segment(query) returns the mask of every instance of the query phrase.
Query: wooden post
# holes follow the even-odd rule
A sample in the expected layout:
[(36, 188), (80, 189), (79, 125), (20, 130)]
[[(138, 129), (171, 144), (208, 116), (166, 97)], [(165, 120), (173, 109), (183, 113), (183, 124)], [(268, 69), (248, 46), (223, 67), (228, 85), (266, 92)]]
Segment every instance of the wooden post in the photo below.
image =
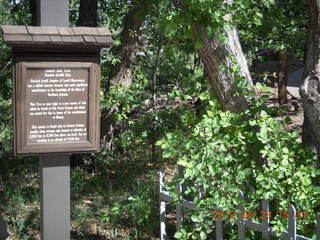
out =
[[(50, 154), (52, 155), (42, 155), (39, 160), (40, 170), (40, 184), (41, 206), (40, 210), (41, 220), (40, 227), (42, 240), (70, 240), (70, 160), (69, 155)], [(35, 22), (37, 25), (44, 26), (69, 26), (68, 0), (35, 0), (36, 9), (32, 11), (36, 13)]]
[(69, 26), (69, 1), (67, 0), (36, 0), (38, 3), (38, 9), (37, 13), (41, 16), (38, 16), (38, 22), (40, 26), (59, 26), (63, 27), (65, 26)]
[(41, 240), (70, 240), (70, 161), (68, 155), (56, 155), (52, 154), (50, 155), (44, 155), (40, 157), (40, 177), (41, 199)]

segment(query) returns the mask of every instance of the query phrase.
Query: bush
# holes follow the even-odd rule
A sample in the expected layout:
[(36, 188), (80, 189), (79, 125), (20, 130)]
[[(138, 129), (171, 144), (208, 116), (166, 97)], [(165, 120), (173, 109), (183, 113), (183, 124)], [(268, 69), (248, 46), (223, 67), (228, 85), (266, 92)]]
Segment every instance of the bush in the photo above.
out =
[[(175, 179), (174, 183), (179, 182), (185, 185), (186, 190), (185, 197), (196, 203), (196, 209), (192, 213), (191, 220), (193, 227), (184, 226), (182, 230), (175, 235), (180, 239), (206, 239), (212, 228), (214, 221), (212, 217), (212, 210), (217, 209), (228, 211), (234, 211), (239, 203), (238, 194), (241, 190), (247, 198), (243, 204), (247, 210), (258, 210), (261, 200), (273, 200), (271, 203), (281, 210), (288, 210), (289, 204), (294, 204), (297, 210), (304, 210), (308, 212), (308, 218), (299, 220), (297, 226), (299, 231), (304, 234), (314, 234), (313, 230), (319, 204), (320, 189), (317, 178), (320, 173), (316, 166), (316, 158), (310, 151), (303, 148), (296, 132), (287, 132), (283, 130), (286, 121), (282, 122), (271, 117), (272, 110), (264, 106), (263, 101), (251, 100), (250, 107), (246, 112), (238, 114), (227, 111), (222, 111), (216, 101), (204, 94), (200, 97), (208, 102), (207, 111), (196, 125), (188, 120), (193, 118), (185, 118), (185, 128), (166, 134), (165, 138), (157, 143), (164, 150), (163, 157), (179, 159), (177, 163), (185, 167), (185, 174), (183, 179)], [(271, 221), (273, 229), (280, 232), (287, 226), (287, 220), (277, 216), (272, 216)], [(197, 186), (202, 186), (203, 198), (199, 199)], [(230, 234), (230, 230), (228, 239), (236, 238), (235, 234)], [(230, 219), (231, 225), (237, 219)]]

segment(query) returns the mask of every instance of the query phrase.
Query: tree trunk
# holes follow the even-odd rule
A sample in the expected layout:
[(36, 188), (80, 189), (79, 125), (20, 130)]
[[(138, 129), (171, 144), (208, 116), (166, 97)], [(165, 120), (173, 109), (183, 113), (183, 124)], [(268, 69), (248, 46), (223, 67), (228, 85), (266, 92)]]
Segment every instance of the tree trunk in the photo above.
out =
[(278, 100), (280, 105), (282, 105), (288, 103), (287, 94), (287, 89), (288, 75), (288, 71), (287, 67), (288, 65), (288, 61), (287, 50), (285, 49), (279, 51), (279, 58), (278, 56), (279, 62), (278, 81)]
[(31, 25), (34, 26), (38, 26), (40, 25), (39, 21), (40, 21), (38, 10), (39, 12), (39, 5), (38, 7), (39, 2), (36, 0), (29, 0), (29, 4), (31, 15)]
[(305, 112), (304, 116), (303, 133), (302, 135), (304, 144), (311, 146), (313, 150), (317, 152), (319, 157), (320, 149), (320, 30), (320, 0), (308, 0), (309, 10), (309, 28), (307, 38), (306, 57), (305, 64), (305, 68), (303, 77), (304, 79), (300, 89), (301, 100), (302, 100)]
[(96, 27), (98, 26), (97, 22), (97, 18), (98, 0), (80, 0), (79, 16), (78, 20), (76, 24), (78, 26)]
[(195, 26), (194, 36), (202, 36), (202, 45), (197, 51), (203, 64), (208, 80), (212, 87), (213, 92), (217, 97), (222, 107), (222, 108), (235, 112), (242, 112), (247, 109), (248, 105), (247, 99), (245, 97), (239, 90), (236, 85), (236, 77), (233, 73), (221, 69), (220, 66), (232, 67), (234, 64), (231, 58), (233, 57), (241, 70), (239, 74), (247, 79), (247, 86), (253, 86), (250, 74), (248, 69), (247, 62), (244, 56), (239, 40), (236, 28), (230, 30), (225, 32), (227, 39), (227, 43), (223, 43), (216, 39), (208, 37), (207, 31), (201, 27)]
[(139, 37), (141, 34), (141, 28), (145, 18), (145, 14), (140, 14), (146, 12), (147, 0), (140, 1), (136, 0), (130, 8), (124, 20), (124, 27), (121, 33), (121, 44), (117, 50), (116, 54), (120, 60), (111, 70), (109, 78), (109, 85), (118, 85), (127, 88), (131, 87), (132, 79), (132, 70), (131, 65), (136, 59), (136, 54), (139, 48)]
[[(236, 86), (237, 76), (232, 72), (223, 70), (220, 66), (232, 67), (234, 64), (232, 58), (234, 59), (236, 64), (240, 67), (240, 76), (244, 77), (247, 81), (247, 86), (253, 86), (246, 59), (243, 53), (236, 28), (234, 27), (227, 31), (223, 31), (227, 39), (226, 44), (213, 37), (209, 37), (206, 28), (195, 22), (192, 23), (193, 29), (193, 37), (195, 42), (199, 38), (202, 44), (197, 50), (197, 52), (203, 64), (209, 82), (215, 95), (218, 99), (222, 108), (228, 110), (235, 112), (242, 112), (247, 109), (248, 105), (247, 99), (238, 87)], [(181, 1), (176, 1), (178, 6), (186, 12), (188, 11), (188, 6)]]
[(162, 46), (162, 40), (163, 36), (161, 34), (157, 49), (155, 62), (153, 67), (152, 76), (152, 86), (153, 100), (153, 104), (156, 105), (157, 103), (157, 74), (160, 62)]
[[(132, 65), (136, 60), (136, 56), (140, 46), (139, 42), (140, 42), (139, 38), (141, 34), (141, 29), (144, 22), (147, 9), (149, 5), (148, 0), (135, 0), (132, 4), (124, 20), (124, 26), (120, 36), (121, 40), (121, 43), (117, 50), (116, 54), (120, 61), (116, 65), (112, 67), (109, 77), (108, 82), (109, 80), (108, 86), (120, 86), (125, 88), (129, 88), (132, 84), (133, 76), (132, 70)], [(101, 125), (102, 147), (105, 149), (111, 150), (113, 147), (113, 139), (116, 134), (116, 130), (118, 127), (114, 119), (114, 114), (119, 112), (119, 106), (113, 105), (109, 110), (102, 112)]]

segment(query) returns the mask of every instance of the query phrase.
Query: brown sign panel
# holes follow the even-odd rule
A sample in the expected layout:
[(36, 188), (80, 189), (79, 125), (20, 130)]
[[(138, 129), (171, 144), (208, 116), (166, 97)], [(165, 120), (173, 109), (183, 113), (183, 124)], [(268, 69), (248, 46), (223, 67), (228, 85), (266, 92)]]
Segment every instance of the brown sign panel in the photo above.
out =
[(99, 76), (99, 64), (92, 62), (40, 62), (18, 61), (15, 65), (15, 79), (14, 83), (15, 95), (15, 120), (15, 154), (22, 154), (48, 153), (67, 152), (90, 152), (99, 150), (99, 124), (100, 120), (99, 107), (99, 89), (100, 85)]

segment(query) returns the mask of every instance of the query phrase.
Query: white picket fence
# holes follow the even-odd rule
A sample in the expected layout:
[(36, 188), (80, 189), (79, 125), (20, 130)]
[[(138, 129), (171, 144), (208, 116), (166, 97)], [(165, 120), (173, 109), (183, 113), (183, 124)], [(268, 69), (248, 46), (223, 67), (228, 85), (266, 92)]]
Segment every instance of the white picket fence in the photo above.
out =
[[(281, 239), (294, 240), (311, 240), (313, 239), (303, 236), (297, 234), (296, 226), (297, 213), (294, 206), (291, 205), (288, 212), (288, 229), (279, 236), (270, 226), (270, 218), (262, 219), (262, 223), (261, 223), (247, 219), (239, 219), (236, 223), (238, 227), (238, 240), (245, 240), (245, 233), (246, 229), (250, 229), (262, 233), (262, 237), (265, 239), (269, 239), (269, 236), (273, 236), (278, 237)], [(160, 204), (160, 240), (168, 240), (166, 232), (166, 204), (174, 200), (174, 197), (169, 192), (165, 190), (165, 174), (164, 169), (160, 169), (160, 190), (159, 194)], [(194, 209), (195, 205), (193, 202), (183, 199), (183, 186), (178, 185), (176, 189), (180, 196), (181, 196), (180, 203), (176, 205), (176, 223), (177, 231), (180, 230), (183, 223), (184, 217), (184, 209)], [(215, 240), (223, 240), (223, 220), (218, 218), (215, 222)], [(320, 240), (320, 214), (317, 218), (316, 233), (316, 239)], [(262, 211), (269, 212), (269, 201), (264, 200), (262, 203)], [(183, 167), (178, 165), (178, 173), (179, 177), (183, 177)], [(238, 206), (239, 211), (244, 212), (245, 208), (241, 205)], [(244, 201), (244, 197), (241, 192), (238, 197)], [(199, 191), (199, 197), (201, 197), (201, 191)]]

